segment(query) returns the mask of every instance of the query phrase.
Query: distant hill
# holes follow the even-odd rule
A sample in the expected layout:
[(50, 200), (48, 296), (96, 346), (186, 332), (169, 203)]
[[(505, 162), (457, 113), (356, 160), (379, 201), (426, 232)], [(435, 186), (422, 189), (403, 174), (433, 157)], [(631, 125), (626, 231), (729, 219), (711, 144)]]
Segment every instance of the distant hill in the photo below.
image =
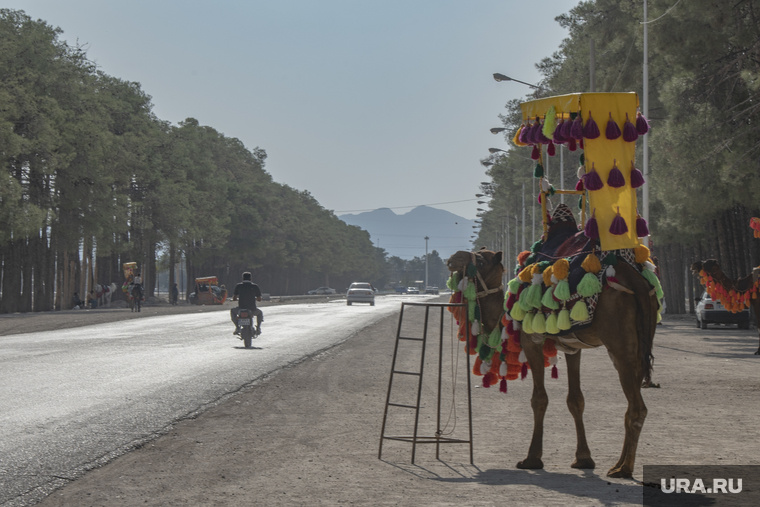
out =
[(396, 256), (407, 260), (416, 257), (425, 257), (425, 236), (429, 236), (428, 245), (428, 253), (436, 249), (443, 260), (459, 250), (470, 250), (474, 222), (444, 210), (425, 206), (419, 206), (404, 214), (398, 215), (388, 208), (382, 208), (369, 212), (341, 215), (339, 218), (348, 224), (357, 226), (369, 232), (374, 245), (383, 249), (391, 256)]

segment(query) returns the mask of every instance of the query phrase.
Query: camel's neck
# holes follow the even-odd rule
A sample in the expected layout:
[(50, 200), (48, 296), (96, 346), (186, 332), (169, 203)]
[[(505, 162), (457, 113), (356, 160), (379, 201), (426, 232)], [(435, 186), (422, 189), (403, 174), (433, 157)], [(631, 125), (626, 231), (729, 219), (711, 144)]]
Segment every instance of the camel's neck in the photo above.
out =
[(483, 326), (490, 331), (494, 329), (499, 325), (503, 312), (503, 305), (504, 295), (503, 291), (499, 291), (483, 297), (478, 300), (480, 307), (481, 318)]
[(745, 277), (734, 280), (728, 277), (722, 270), (718, 269), (713, 277), (714, 280), (720, 284), (727, 290), (737, 290), (741, 291), (749, 289), (753, 284), (753, 278), (751, 274)]

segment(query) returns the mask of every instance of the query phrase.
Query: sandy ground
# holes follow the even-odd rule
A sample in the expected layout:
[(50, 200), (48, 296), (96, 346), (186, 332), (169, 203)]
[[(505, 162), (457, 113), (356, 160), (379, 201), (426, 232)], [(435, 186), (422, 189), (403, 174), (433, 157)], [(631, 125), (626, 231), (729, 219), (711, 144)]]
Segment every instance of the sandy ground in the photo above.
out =
[[(608, 479), (605, 472), (616, 462), (622, 445), (625, 402), (616, 375), (604, 349), (584, 351), (582, 381), (586, 398), (586, 429), (597, 470), (572, 470), (576, 432), (564, 402), (566, 391), (564, 360), (560, 361), (560, 380), (548, 380), (550, 403), (546, 421), (543, 470), (518, 470), (514, 465), (526, 455), (532, 424), (529, 380), (510, 382), (508, 394), (472, 385), (474, 465), (469, 462), (469, 444), (443, 444), (437, 460), (434, 445), (418, 445), (414, 465), (411, 461), (412, 444), (384, 439), (382, 459), (377, 456), (399, 316), (390, 317), (358, 334), (341, 345), (254, 383), (237, 395), (191, 419), (177, 422), (162, 436), (86, 474), (48, 496), (40, 506), (232, 505), (642, 505), (642, 485), (638, 480)], [(635, 479), (642, 479), (642, 465), (699, 464), (760, 464), (754, 435), (760, 410), (756, 396), (760, 383), (756, 330), (743, 331), (733, 328), (697, 329), (691, 316), (667, 316), (655, 339), (655, 380), (663, 387), (643, 391), (649, 412), (639, 445)], [(445, 436), (468, 439), (464, 358), (452, 337), (448, 315), (440, 348), (436, 330), (430, 339), (422, 386), (419, 436), (432, 435), (436, 428), (437, 356), (442, 357), (442, 424)], [(55, 313), (48, 322), (60, 326), (132, 318), (127, 310), (102, 311), (89, 314)], [(0, 334), (43, 329), (45, 317), (0, 318)], [(412, 435), (414, 418), (390, 411), (385, 435)], [(419, 351), (399, 350), (399, 363), (405, 368), (419, 364)], [(416, 396), (416, 383), (404, 385), (395, 375), (393, 395)], [(178, 311), (209, 311), (205, 308), (147, 308), (144, 314)], [(420, 315), (404, 315), (419, 328)]]

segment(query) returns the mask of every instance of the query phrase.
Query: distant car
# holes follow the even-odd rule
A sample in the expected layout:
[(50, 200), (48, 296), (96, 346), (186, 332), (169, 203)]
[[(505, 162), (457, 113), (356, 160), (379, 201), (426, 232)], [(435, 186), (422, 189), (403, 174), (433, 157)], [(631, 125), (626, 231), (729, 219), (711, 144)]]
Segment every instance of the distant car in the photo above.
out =
[(312, 290), (308, 291), (306, 295), (327, 295), (336, 294), (336, 290), (332, 288), (328, 287), (319, 287), (319, 288)]
[(749, 308), (737, 313), (733, 313), (723, 307), (720, 302), (712, 300), (709, 293), (705, 292), (698, 301), (696, 309), (697, 328), (706, 329), (708, 324), (737, 324), (740, 329), (749, 329), (750, 315)]
[(397, 286), (399, 287), (395, 287), (395, 292), (401, 294), (406, 294), (408, 290), (407, 287), (403, 286)]
[(439, 288), (437, 287), (433, 287), (429, 286), (425, 288), (425, 293), (428, 294), (438, 295), (439, 293)]
[(352, 303), (368, 303), (373, 307), (375, 303), (375, 291), (372, 285), (366, 282), (354, 282), (349, 287), (346, 295), (347, 305), (352, 305)]
[(407, 293), (410, 294), (420, 294), (420, 290), (416, 287), (411, 287), (411, 286), (407, 288)]

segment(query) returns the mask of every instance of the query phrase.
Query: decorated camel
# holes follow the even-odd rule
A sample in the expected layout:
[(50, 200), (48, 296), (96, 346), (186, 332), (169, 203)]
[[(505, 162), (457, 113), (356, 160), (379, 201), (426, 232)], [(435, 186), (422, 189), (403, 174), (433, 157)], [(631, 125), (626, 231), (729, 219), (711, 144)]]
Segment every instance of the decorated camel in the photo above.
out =
[[(500, 384), (500, 391), (507, 392), (507, 381), (526, 376), (532, 370), (534, 427), (527, 457), (517, 464), (518, 468), (535, 469), (543, 467), (543, 425), (548, 399), (544, 383), (544, 367), (552, 366), (552, 377), (557, 377), (557, 350), (565, 352), (569, 387), (567, 404), (576, 424), (577, 444), (574, 468), (594, 468), (583, 424), (584, 399), (580, 387), (581, 349), (604, 346), (611, 357), (629, 405), (625, 415), (625, 438), (620, 459), (607, 473), (612, 477), (632, 477), (639, 437), (647, 412), (641, 393), (641, 385), (651, 377), (653, 339), (659, 317), (659, 299), (663, 294), (648, 250), (638, 238), (649, 235), (646, 221), (637, 213), (635, 189), (643, 184), (642, 173), (634, 166), (635, 140), (649, 129), (647, 121), (637, 113), (638, 99), (634, 93), (591, 93), (550, 97), (521, 104), (524, 121), (512, 140), (519, 146), (532, 146), (533, 174), (539, 180), (544, 230), (541, 240), (521, 254), (504, 297), (502, 253), (489, 251), (457, 252), (448, 260), (454, 301), (466, 301), (466, 307), (452, 307), (460, 327), (460, 339), (467, 342), (466, 350), (476, 355), (473, 373), (482, 376), (483, 387)], [(543, 157), (555, 155), (555, 144), (565, 144), (570, 153), (582, 148), (576, 190), (556, 190), (545, 175)], [(582, 228), (578, 226), (570, 207), (560, 203), (549, 216), (549, 199), (556, 194), (579, 194)], [(594, 118), (606, 118), (606, 129), (600, 130)]]
[[(760, 299), (759, 295), (760, 289), (760, 267), (753, 268), (752, 274), (735, 280), (728, 277), (722, 270), (716, 259), (709, 259), (704, 261), (698, 261), (692, 264), (691, 271), (696, 275), (700, 277), (700, 281), (712, 299), (720, 302), (728, 311), (738, 312), (751, 307), (757, 321), (760, 336)], [(760, 343), (758, 349), (754, 354), (760, 356)]]

